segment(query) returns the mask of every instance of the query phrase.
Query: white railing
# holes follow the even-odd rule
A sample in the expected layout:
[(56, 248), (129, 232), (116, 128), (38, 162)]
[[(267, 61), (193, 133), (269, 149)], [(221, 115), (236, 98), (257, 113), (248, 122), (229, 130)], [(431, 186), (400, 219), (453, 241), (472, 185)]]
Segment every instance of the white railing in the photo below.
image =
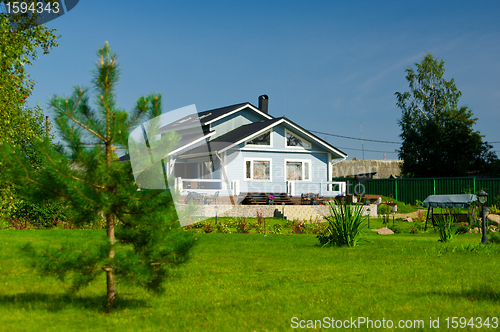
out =
[(185, 179), (178, 176), (175, 180), (175, 188), (179, 191), (181, 195), (187, 195), (191, 191), (203, 194), (212, 195), (218, 192), (222, 196), (228, 196), (239, 195), (240, 189), (239, 180), (231, 181), (228, 186), (224, 180), (220, 179)]
[(319, 193), (319, 196), (323, 197), (327, 197), (346, 196), (346, 182), (319, 182), (297, 181), (288, 181), (287, 186), (287, 193), (291, 196), (300, 196), (304, 193)]

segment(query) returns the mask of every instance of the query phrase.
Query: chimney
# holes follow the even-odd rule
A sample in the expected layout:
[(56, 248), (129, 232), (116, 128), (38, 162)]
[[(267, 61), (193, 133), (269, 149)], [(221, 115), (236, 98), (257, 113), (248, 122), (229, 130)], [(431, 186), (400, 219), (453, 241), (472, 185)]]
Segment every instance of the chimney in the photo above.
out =
[(262, 95), (260, 96), (259, 97), (259, 110), (263, 112), (264, 113), (268, 114), (268, 101), (269, 97), (266, 95)]

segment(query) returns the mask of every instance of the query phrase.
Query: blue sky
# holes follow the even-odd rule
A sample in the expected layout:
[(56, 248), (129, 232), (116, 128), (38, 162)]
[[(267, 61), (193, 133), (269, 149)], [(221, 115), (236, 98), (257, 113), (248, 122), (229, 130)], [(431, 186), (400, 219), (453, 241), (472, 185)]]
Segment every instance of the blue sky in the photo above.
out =
[[(413, 2), (363, 1), (349, 2), (327, 1), (255, 1), (249, 2), (227, 1), (159, 1), (137, 2), (82, 0), (71, 12), (48, 23), (60, 33), (59, 47), (36, 61), (29, 71), (37, 83), (29, 105), (40, 104), (48, 115), (47, 101), (55, 94), (64, 96), (70, 93), (74, 85), (90, 86), (97, 50), (107, 40), (118, 57), (121, 68), (121, 81), (117, 88), (119, 108), (131, 111), (138, 96), (156, 92), (163, 94), (164, 112), (195, 103), (198, 111), (221, 107), (247, 101), (257, 106), (259, 94), (269, 95), (269, 113), (277, 117), (285, 115), (306, 129), (338, 135), (360, 138), (360, 121), (365, 139), (399, 141), (400, 128), (396, 121), (402, 116), (393, 93), (409, 90), (404, 69), (421, 60), (426, 50), (445, 61), (446, 79), (455, 78), (458, 89), (463, 93), (460, 104), (469, 106), (479, 120), (475, 128), (490, 142), (500, 142), (500, 22), (500, 2), (496, 1), (423, 1)], [(364, 159), (384, 159), (397, 159), (397, 145), (364, 141)], [(353, 157), (362, 159), (361, 141), (318, 135)], [(495, 150), (500, 156), (500, 144), (493, 144)]]

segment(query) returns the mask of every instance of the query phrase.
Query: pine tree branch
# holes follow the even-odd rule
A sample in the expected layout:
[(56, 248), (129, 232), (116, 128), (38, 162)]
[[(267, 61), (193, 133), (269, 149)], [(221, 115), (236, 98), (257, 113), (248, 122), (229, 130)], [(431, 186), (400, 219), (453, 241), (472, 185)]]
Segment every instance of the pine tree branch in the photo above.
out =
[(96, 204), (98, 203), (93, 200), (84, 195), (83, 192), (82, 192), (75, 186), (72, 187), (83, 197), (89, 201), (95, 204)]
[(131, 128), (140, 117), (143, 113), (142, 112), (138, 112), (138, 113), (135, 119), (129, 123), (129, 124), (126, 128), (127, 131)]
[(90, 255), (87, 251), (81, 250), (72, 250), (66, 249), (61, 247), (60, 249), (59, 247), (59, 251), (73, 252), (77, 252), (84, 253), (88, 255)]
[[(66, 109), (68, 113), (65, 113), (66, 116), (86, 130), (88, 131), (97, 137), (101, 140), (105, 142), (105, 138), (98, 133), (93, 130), (89, 127), (85, 125), (72, 116), (72, 114), (80, 102), (81, 100), (82, 94), (80, 94), (74, 107), (71, 111), (69, 108), (68, 102), (66, 99), (66, 105), (67, 109)], [(55, 106), (54, 103), (53, 106)]]
[(44, 146), (44, 151), (45, 155), (48, 159), (50, 163), (54, 166), (57, 173), (66, 178), (71, 178), (78, 181), (82, 182), (99, 189), (105, 189), (106, 187), (102, 185), (99, 185), (91, 183), (83, 179), (77, 177), (71, 174), (67, 175), (62, 173), (58, 168), (56, 163), (55, 162), (50, 156)]
[(54, 260), (59, 261), (63, 261), (60, 259), (58, 259), (52, 256), (47, 252), (44, 252), (45, 255)]

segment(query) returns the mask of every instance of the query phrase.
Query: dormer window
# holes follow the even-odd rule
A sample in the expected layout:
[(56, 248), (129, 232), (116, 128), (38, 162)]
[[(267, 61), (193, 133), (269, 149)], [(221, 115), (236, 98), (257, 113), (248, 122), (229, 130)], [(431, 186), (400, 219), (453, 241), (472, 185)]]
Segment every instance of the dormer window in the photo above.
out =
[(246, 145), (258, 145), (271, 146), (271, 131), (268, 131), (246, 142)]
[(287, 130), (285, 130), (286, 143), (286, 147), (297, 147), (302, 148), (309, 149), (311, 148), (311, 144), (300, 137), (292, 133)]

